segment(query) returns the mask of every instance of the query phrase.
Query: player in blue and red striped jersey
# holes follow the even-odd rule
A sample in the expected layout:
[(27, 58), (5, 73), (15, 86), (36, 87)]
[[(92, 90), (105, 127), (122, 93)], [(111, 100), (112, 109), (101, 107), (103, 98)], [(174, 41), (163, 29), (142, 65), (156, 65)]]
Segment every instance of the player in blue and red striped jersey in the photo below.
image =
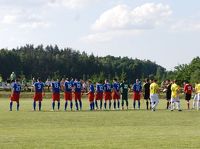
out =
[(133, 92), (133, 107), (135, 110), (136, 102), (137, 100), (138, 102), (138, 109), (140, 109), (140, 101), (142, 89), (142, 86), (140, 82), (139, 83), (139, 79), (136, 79), (136, 83), (134, 83), (132, 88)]
[[(119, 110), (120, 106), (120, 85), (117, 80), (116, 78), (112, 81), (114, 82), (112, 86), (113, 88), (112, 98), (114, 101), (114, 108), (115, 110), (117, 106)], [(117, 104), (116, 102), (117, 100)]]
[(72, 100), (72, 89), (73, 85), (71, 81), (70, 82), (68, 78), (67, 78), (64, 84), (64, 92), (65, 106), (65, 112), (67, 110), (68, 102), (69, 100), (70, 102), (70, 108), (72, 112), (73, 103)]
[[(80, 105), (80, 110), (82, 110), (82, 102), (81, 98), (82, 92), (82, 84), (80, 82), (80, 80), (79, 82), (76, 78), (73, 85), (74, 91), (75, 98), (74, 96), (75, 102), (76, 110), (79, 110), (79, 107)], [(78, 105), (78, 100), (79, 102), (79, 106)]]
[(100, 109), (102, 109), (103, 95), (103, 93), (104, 89), (103, 84), (102, 84), (98, 82), (96, 84), (96, 88), (95, 101), (96, 108), (98, 109), (98, 99), (100, 102)]
[(41, 111), (42, 104), (42, 100), (44, 95), (44, 83), (40, 81), (42, 80), (39, 78), (38, 77), (37, 82), (35, 82), (33, 86), (34, 86), (34, 90), (35, 92), (34, 96), (33, 100), (34, 98), (33, 106), (34, 112), (36, 109), (36, 103), (38, 100), (39, 104), (39, 111)]
[(54, 80), (51, 84), (52, 96), (52, 108), (54, 111), (55, 107), (55, 101), (57, 101), (58, 105), (57, 103), (58, 109), (59, 111), (60, 107), (60, 92), (61, 86), (59, 80), (55, 81)]
[(107, 100), (109, 103), (109, 109), (111, 109), (111, 105), (112, 95), (111, 96), (112, 92), (112, 86), (107, 79), (106, 81), (105, 79), (104, 90), (104, 109), (108, 108), (107, 107)]
[(90, 110), (94, 110), (95, 109), (94, 98), (94, 91), (95, 93), (94, 85), (93, 85), (91, 80), (88, 81), (89, 85), (89, 90), (87, 94), (88, 95), (88, 99), (90, 104)]
[(21, 89), (21, 86), (18, 79), (16, 79), (14, 83), (12, 85), (12, 93), (10, 97), (10, 111), (12, 111), (13, 100), (14, 101), (17, 103), (17, 111), (19, 111), (19, 101)]

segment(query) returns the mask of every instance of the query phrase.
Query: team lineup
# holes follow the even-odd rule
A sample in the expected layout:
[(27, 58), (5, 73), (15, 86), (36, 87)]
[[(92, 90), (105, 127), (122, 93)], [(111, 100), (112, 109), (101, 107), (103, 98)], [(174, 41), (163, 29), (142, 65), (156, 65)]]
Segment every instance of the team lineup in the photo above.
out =
[[(65, 111), (70, 110), (75, 110), (77, 111), (82, 110), (83, 105), (82, 102), (82, 96), (84, 91), (88, 97), (89, 106), (89, 110), (103, 110), (112, 109), (116, 110), (123, 109), (129, 109), (129, 101), (128, 103), (129, 96), (129, 92), (131, 89), (133, 102), (132, 103), (133, 109), (136, 109), (136, 103), (139, 110), (141, 106), (141, 101), (142, 94), (146, 102), (146, 110), (150, 109), (153, 111), (155, 111), (159, 103), (159, 98), (160, 88), (156, 80), (145, 79), (144, 83), (141, 83), (139, 79), (136, 79), (135, 83), (130, 86), (125, 78), (120, 84), (116, 78), (114, 78), (112, 83), (107, 80), (103, 83), (104, 82), (96, 82), (96, 85), (93, 84), (91, 80), (88, 80), (88, 85), (87, 90), (84, 88), (82, 83), (78, 79), (72, 80), (67, 78), (63, 83), (58, 80), (53, 80), (50, 84), (52, 95), (52, 110), (54, 111), (57, 102), (57, 107), (56, 109), (60, 110), (60, 95), (62, 90), (64, 93), (64, 101), (65, 99), (64, 109)], [(176, 109), (181, 112), (180, 97), (181, 89), (176, 80), (172, 81), (166, 80), (164, 84), (164, 90), (162, 91), (166, 93), (167, 104), (166, 108), (172, 111)], [(185, 95), (185, 99), (187, 103), (187, 108), (190, 109), (190, 101), (194, 92), (194, 97), (193, 104), (192, 108), (199, 110), (200, 106), (200, 83), (197, 82), (194, 88), (192, 86), (187, 80), (184, 84), (183, 90)], [(38, 110), (41, 111), (42, 109), (42, 101), (45, 94), (44, 88), (45, 84), (38, 77), (37, 81), (32, 84), (34, 92), (33, 103), (33, 110), (36, 111), (37, 103), (38, 101)], [(12, 92), (10, 98), (10, 111), (14, 110), (13, 109), (13, 102), (17, 102), (17, 111), (19, 110), (20, 104), (19, 100), (20, 98), (20, 93), (22, 88), (18, 78), (12, 85)]]

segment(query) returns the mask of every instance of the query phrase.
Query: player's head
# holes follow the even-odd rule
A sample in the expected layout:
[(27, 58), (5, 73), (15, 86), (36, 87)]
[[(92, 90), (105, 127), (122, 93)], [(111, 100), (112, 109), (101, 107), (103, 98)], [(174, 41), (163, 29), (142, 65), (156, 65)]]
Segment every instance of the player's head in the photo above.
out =
[(69, 81), (69, 78), (66, 78), (66, 81)]
[(108, 79), (105, 79), (105, 83), (108, 83)]
[(113, 82), (117, 82), (117, 78), (115, 78), (114, 77)]
[(136, 79), (136, 83), (139, 83), (139, 79)]
[(19, 82), (20, 78), (18, 76), (15, 80), (15, 82)]
[(91, 84), (92, 84), (92, 82), (89, 78), (88, 83)]
[(164, 81), (166, 82), (164, 83), (169, 84), (170, 82), (170, 80), (168, 79)]
[(149, 81), (148, 77), (147, 79), (146, 77), (145, 82), (148, 83)]
[(37, 80), (39, 82), (41, 82), (41, 78), (39, 76)]
[(173, 80), (173, 83), (177, 83), (177, 80)]
[(157, 83), (157, 79), (154, 79), (153, 82), (156, 83)]

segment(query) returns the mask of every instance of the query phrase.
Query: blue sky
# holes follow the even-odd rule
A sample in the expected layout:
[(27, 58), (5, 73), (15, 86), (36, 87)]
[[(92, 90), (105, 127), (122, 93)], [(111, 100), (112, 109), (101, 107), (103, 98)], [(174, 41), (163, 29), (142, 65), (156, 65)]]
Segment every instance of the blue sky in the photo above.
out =
[(195, 57), (200, 55), (200, 46), (199, 42), (200, 36), (200, 0), (123, 0), (14, 0), (0, 0), (0, 48), (13, 48), (27, 44), (32, 44), (36, 45), (41, 44), (57, 44), (60, 48), (69, 47), (77, 50), (84, 51), (100, 56), (110, 55), (119, 56), (125, 56), (142, 59), (148, 59), (170, 70), (179, 64), (188, 63)]

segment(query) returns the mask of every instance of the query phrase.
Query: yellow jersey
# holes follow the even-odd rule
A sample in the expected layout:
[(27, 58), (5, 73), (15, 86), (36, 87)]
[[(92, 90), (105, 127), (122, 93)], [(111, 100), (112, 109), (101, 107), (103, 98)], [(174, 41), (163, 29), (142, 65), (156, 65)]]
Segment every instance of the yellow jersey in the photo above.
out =
[(196, 84), (195, 87), (195, 91), (196, 93), (200, 93), (200, 83), (198, 84)]
[(176, 98), (179, 94), (180, 90), (180, 88), (175, 82), (174, 85), (173, 83), (171, 87), (172, 95), (171, 93), (172, 98)]
[(151, 84), (150, 87), (150, 94), (158, 94), (159, 88), (158, 84), (156, 84), (155, 82)]

